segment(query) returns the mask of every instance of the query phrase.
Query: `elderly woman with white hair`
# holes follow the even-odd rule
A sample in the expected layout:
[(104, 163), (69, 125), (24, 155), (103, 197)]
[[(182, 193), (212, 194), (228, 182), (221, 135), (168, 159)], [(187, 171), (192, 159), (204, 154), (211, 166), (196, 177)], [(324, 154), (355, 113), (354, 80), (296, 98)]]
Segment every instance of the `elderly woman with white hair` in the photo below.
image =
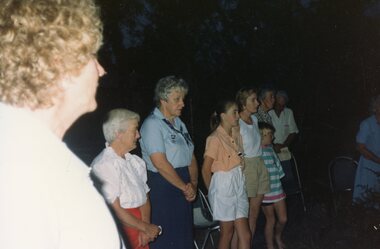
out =
[[(370, 192), (380, 193), (380, 95), (379, 95), (372, 99), (370, 110), (373, 114), (365, 120), (361, 122), (359, 131), (356, 136), (357, 148), (361, 155), (356, 173), (355, 183), (353, 195), (353, 201), (357, 203), (369, 204), (371, 207), (370, 200), (371, 202)], [(380, 208), (379, 204), (377, 202), (377, 208)]]
[(272, 125), (272, 121), (271, 117), (268, 112), (273, 108), (275, 101), (275, 89), (272, 88), (267, 86), (265, 86), (260, 89), (258, 97), (260, 104), (257, 111), (254, 115), (258, 118), (258, 122), (263, 122), (268, 123)]
[(128, 153), (136, 148), (136, 142), (139, 137), (138, 126), (140, 118), (137, 113), (124, 109), (114, 109), (109, 112), (103, 124), (103, 133), (106, 140), (106, 148), (92, 161), (92, 169), (94, 174), (103, 184), (101, 189), (106, 200), (111, 206), (122, 224), (124, 232), (128, 240), (131, 249), (143, 248), (148, 249), (148, 242), (152, 241), (156, 238), (160, 231), (159, 227), (150, 223), (150, 215), (151, 209), (148, 195), (149, 189), (146, 183), (147, 179), (146, 167), (145, 163), (140, 157)]
[(195, 199), (197, 186), (198, 172), (196, 159), (193, 153), (194, 146), (186, 127), (179, 117), (184, 106), (184, 98), (188, 91), (188, 86), (184, 80), (175, 76), (168, 76), (159, 80), (155, 89), (155, 98), (157, 106), (151, 114), (144, 121), (141, 128), (141, 133), (142, 137), (140, 141), (143, 158), (147, 162), (148, 174), (148, 183), (151, 189), (150, 193), (152, 208), (152, 221), (157, 224), (161, 225), (164, 233), (151, 244), (151, 248), (164, 249), (193, 249), (192, 207), (191, 202)]

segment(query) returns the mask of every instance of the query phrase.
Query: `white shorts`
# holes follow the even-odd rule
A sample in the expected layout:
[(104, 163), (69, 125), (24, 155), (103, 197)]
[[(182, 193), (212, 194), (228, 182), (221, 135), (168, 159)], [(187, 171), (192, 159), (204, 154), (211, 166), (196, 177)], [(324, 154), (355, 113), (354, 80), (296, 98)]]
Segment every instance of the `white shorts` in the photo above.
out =
[(225, 221), (233, 221), (240, 218), (247, 218), (248, 214), (249, 206), (247, 194), (245, 186), (245, 178), (243, 174), (240, 166), (234, 168), (229, 171), (219, 171), (214, 173), (211, 180), (208, 196), (213, 213), (214, 220)]

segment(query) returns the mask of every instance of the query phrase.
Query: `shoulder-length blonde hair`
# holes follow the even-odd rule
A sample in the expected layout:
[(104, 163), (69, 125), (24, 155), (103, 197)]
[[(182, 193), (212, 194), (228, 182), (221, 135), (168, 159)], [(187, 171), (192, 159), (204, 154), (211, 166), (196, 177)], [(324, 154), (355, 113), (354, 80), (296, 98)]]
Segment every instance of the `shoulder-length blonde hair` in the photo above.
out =
[(102, 43), (102, 24), (100, 20), (98, 8), (92, 0), (2, 0), (0, 6), (0, 101), (18, 107), (27, 107), (32, 109), (48, 107), (52, 105), (52, 101), (59, 91), (58, 81), (66, 76), (77, 75), (80, 71), (97, 52)]

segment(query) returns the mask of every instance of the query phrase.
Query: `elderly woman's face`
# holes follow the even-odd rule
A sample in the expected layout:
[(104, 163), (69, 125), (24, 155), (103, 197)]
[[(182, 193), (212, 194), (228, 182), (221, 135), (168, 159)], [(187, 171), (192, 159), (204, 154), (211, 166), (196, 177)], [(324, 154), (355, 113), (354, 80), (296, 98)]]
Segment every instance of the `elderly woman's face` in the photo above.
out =
[(181, 114), (183, 107), (185, 106), (184, 101), (185, 95), (182, 91), (178, 90), (172, 90), (170, 94), (168, 96), (167, 100), (160, 100), (161, 106), (160, 108), (163, 113), (165, 117), (170, 118), (179, 117)]
[(136, 120), (129, 120), (127, 125), (128, 129), (123, 132), (120, 132), (118, 138), (119, 138), (119, 142), (123, 145), (126, 151), (127, 152), (128, 152), (136, 148), (137, 144), (136, 146), (137, 141), (140, 137), (140, 135), (138, 129), (138, 121)]
[(275, 101), (274, 92), (272, 91), (268, 91), (265, 96), (265, 97), (262, 102), (263, 106), (265, 106), (265, 108), (269, 110), (273, 108)]

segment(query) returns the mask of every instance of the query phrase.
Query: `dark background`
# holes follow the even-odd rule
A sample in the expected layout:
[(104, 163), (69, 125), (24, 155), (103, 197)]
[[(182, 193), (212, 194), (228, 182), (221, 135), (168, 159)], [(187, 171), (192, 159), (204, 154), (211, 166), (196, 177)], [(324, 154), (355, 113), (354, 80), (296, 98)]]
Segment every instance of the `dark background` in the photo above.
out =
[(368, 0), (279, 0), (243, 1), (167, 0), (163, 1), (147, 0), (99, 0), (104, 24), (104, 45), (99, 53), (99, 60), (108, 73), (101, 81), (97, 96), (99, 109), (78, 120), (68, 132), (64, 139), (72, 150), (89, 164), (105, 145), (101, 129), (102, 118), (106, 112), (115, 107), (125, 107), (140, 113), (143, 120), (153, 107), (153, 88), (159, 78), (173, 74), (184, 78), (190, 86), (182, 119), (186, 122), (195, 142), (197, 158), (201, 164), (205, 140), (209, 131), (209, 117), (217, 100), (226, 96), (232, 97), (241, 86), (249, 84), (254, 86), (269, 85), (288, 91), (290, 99), (289, 106), (293, 109), (300, 132), (294, 151), (299, 158), (301, 171), (306, 187), (316, 181), (327, 182), (327, 162), (337, 155), (358, 156), (355, 150), (355, 137), (360, 121), (369, 114), (368, 107), (370, 97), (380, 93), (378, 81), (380, 74), (380, 1)]
[[(97, 92), (98, 107), (96, 111), (85, 115), (77, 121), (67, 133), (64, 140), (73, 151), (88, 164), (104, 147), (101, 125), (104, 114), (115, 107), (124, 107), (140, 113), (142, 121), (153, 108), (153, 90), (158, 78), (173, 74), (184, 78), (190, 87), (182, 117), (191, 133), (196, 146), (195, 153), (200, 166), (202, 162), (205, 140), (209, 132), (209, 117), (217, 100), (226, 96), (231, 98), (240, 87), (247, 84), (256, 86), (269, 85), (288, 91), (290, 99), (289, 106), (293, 109), (300, 132), (292, 150), (297, 159), (308, 212), (304, 212), (297, 196), (287, 196), (288, 222), (284, 235), (288, 248), (301, 249), (379, 248), (379, 233), (373, 227), (379, 223), (378, 210), (372, 211), (352, 208), (349, 202), (342, 204), (337, 216), (332, 213), (332, 196), (329, 187), (328, 164), (335, 156), (346, 155), (359, 159), (355, 147), (355, 137), (361, 120), (369, 115), (368, 108), (371, 97), (380, 93), (378, 80), (380, 75), (380, 0), (218, 0), (99, 0), (104, 24), (104, 45), (99, 53), (99, 60), (108, 73), (101, 81)], [(253, 248), (264, 248), (263, 222), (259, 222)]]

